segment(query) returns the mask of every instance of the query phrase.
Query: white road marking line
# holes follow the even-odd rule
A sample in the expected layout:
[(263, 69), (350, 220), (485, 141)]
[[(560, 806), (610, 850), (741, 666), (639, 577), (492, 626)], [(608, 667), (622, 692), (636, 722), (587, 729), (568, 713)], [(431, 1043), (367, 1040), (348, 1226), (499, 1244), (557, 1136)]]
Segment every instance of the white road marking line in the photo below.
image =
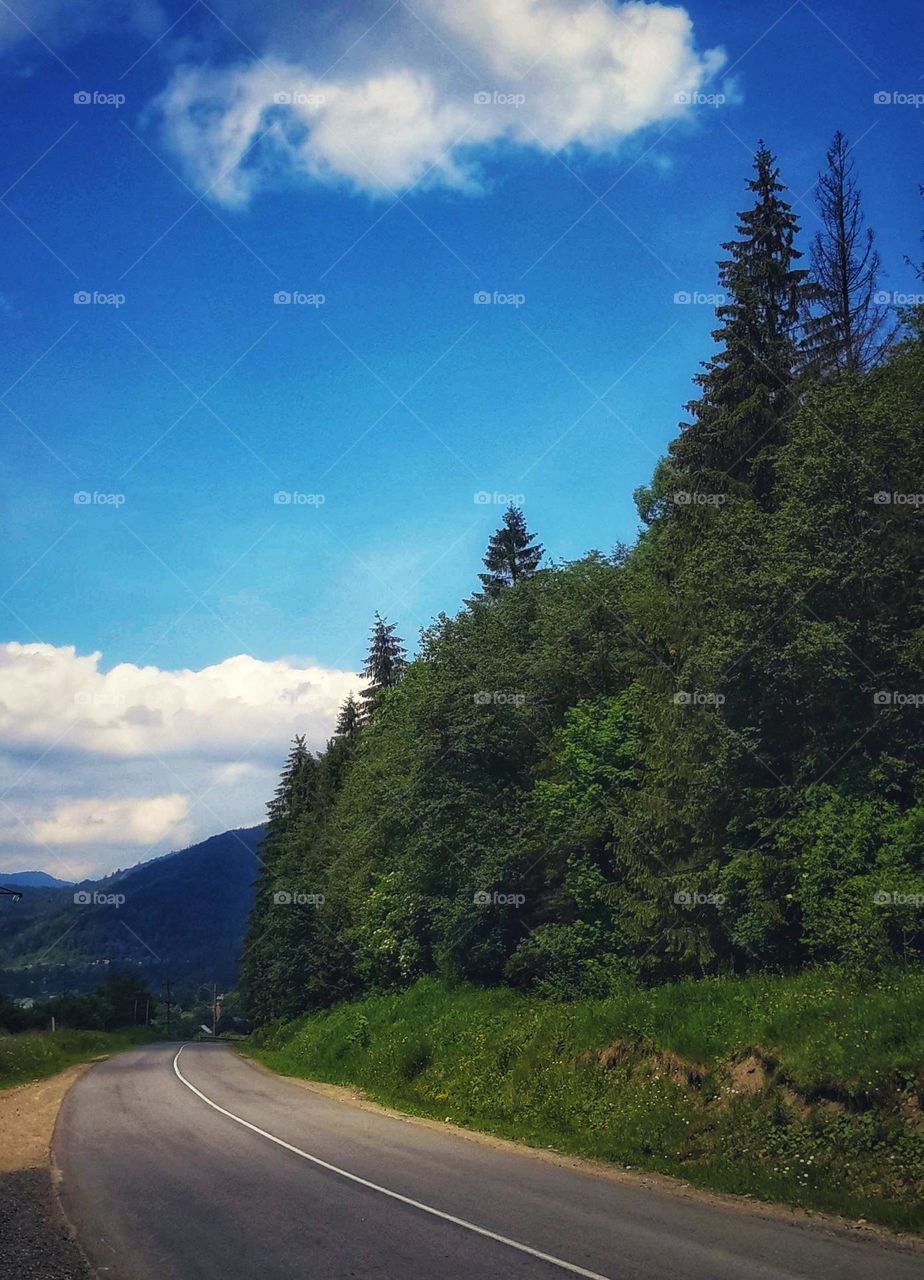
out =
[(178, 1060), (185, 1046), (181, 1046), (173, 1061), (173, 1068), (180, 1081), (205, 1103), (223, 1115), (276, 1144), (326, 1170), (397, 1201), (550, 1264), (568, 1272), (594, 1280), (610, 1280), (610, 1278), (543, 1252), (406, 1196), (363, 1178), (304, 1151), (232, 1113), (210, 1099), (183, 1076), (178, 1065)]

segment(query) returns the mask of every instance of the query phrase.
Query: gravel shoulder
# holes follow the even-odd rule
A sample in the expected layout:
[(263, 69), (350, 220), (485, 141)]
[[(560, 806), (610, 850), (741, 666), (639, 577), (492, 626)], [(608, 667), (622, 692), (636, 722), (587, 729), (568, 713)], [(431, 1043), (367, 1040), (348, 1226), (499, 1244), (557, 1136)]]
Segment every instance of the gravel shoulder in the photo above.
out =
[(66, 1223), (55, 1194), (50, 1145), (60, 1104), (71, 1085), (87, 1068), (87, 1064), (79, 1064), (38, 1082), (0, 1090), (0, 1280), (91, 1280), (92, 1274)]

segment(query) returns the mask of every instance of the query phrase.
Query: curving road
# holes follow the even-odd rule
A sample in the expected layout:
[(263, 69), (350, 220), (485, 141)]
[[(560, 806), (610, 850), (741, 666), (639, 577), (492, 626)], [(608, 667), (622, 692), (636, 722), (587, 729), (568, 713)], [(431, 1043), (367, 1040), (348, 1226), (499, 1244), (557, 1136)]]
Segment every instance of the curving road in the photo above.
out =
[(767, 1217), (555, 1165), (334, 1100), (255, 1069), (224, 1046), (162, 1044), (136, 1049), (100, 1064), (82, 1077), (65, 1098), (53, 1139), (62, 1203), (93, 1266), (105, 1280), (490, 1280), (560, 1280), (569, 1275), (615, 1280), (923, 1280), (922, 1257), (848, 1233)]

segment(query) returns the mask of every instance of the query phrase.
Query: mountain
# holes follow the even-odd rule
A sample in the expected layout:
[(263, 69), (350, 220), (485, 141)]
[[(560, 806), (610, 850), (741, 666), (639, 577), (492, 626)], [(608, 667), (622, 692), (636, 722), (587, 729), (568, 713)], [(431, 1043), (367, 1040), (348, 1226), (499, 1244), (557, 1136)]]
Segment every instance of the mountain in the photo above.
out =
[(0, 872), (0, 885), (8, 887), (50, 888), (73, 888), (73, 882), (62, 880), (41, 871), (27, 871), (25, 872)]
[(74, 886), (28, 888), (18, 904), (0, 897), (0, 991), (13, 996), (52, 994), (66, 990), (85, 990), (97, 984), (110, 965), (129, 966), (157, 988), (169, 980), (175, 984), (213, 982), (224, 988), (235, 982), (240, 951), (260, 864), (256, 853), (264, 832), (260, 826), (224, 832), (193, 846), (94, 881), (86, 881)]

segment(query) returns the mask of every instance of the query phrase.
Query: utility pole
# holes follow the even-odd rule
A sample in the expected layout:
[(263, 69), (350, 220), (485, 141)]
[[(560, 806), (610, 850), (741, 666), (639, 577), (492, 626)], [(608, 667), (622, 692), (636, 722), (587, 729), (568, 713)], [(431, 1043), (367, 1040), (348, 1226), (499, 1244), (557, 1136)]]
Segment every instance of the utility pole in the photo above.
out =
[(171, 992), (171, 984), (169, 980), (166, 981), (166, 996), (165, 1000), (166, 1012), (166, 1034), (168, 1039), (170, 1038), (171, 1024), (171, 1009), (172, 1005)]
[(212, 1022), (212, 1031), (213, 1039), (217, 1038), (217, 1024), (220, 1016), (221, 998), (217, 991), (217, 985), (213, 983)]

